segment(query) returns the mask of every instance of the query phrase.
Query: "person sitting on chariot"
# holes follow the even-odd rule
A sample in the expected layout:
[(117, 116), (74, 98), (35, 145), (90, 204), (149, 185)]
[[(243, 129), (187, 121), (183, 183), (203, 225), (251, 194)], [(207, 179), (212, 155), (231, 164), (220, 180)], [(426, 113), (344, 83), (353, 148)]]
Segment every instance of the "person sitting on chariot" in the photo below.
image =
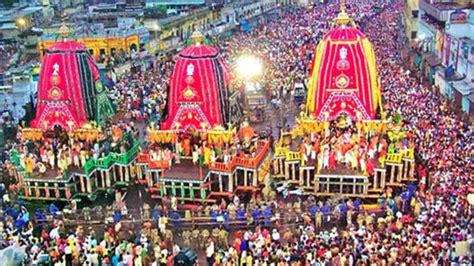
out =
[(45, 164), (41, 162), (38, 162), (36, 165), (38, 169), (38, 171), (40, 174), (44, 174), (46, 171), (47, 170)]

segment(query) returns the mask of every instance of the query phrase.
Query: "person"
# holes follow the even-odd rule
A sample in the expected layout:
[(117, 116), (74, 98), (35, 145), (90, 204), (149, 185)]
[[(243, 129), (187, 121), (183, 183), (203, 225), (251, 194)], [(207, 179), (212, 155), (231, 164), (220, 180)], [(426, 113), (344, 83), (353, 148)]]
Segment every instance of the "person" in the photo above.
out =
[(188, 230), (184, 230), (182, 234), (183, 246), (187, 247), (191, 247), (191, 239), (192, 233)]
[(200, 235), (201, 233), (197, 227), (194, 227), (191, 234), (191, 240), (192, 246), (194, 250), (199, 250), (200, 248), (200, 243), (199, 245), (200, 239)]
[(228, 242), (228, 235), (229, 235), (228, 231), (223, 228), (221, 228), (219, 232), (218, 239), (218, 247), (225, 250), (226, 249), (229, 247)]
[(201, 245), (201, 248), (205, 249), (206, 248), (206, 244), (210, 235), (209, 231), (207, 229), (203, 229), (201, 232), (201, 237), (200, 241)]
[(207, 262), (209, 266), (214, 266), (214, 261), (215, 249), (214, 242), (210, 236), (207, 240), (206, 247), (206, 256)]
[(315, 214), (315, 220), (316, 228), (321, 228), (322, 224), (323, 214), (321, 210), (319, 209), (318, 209)]

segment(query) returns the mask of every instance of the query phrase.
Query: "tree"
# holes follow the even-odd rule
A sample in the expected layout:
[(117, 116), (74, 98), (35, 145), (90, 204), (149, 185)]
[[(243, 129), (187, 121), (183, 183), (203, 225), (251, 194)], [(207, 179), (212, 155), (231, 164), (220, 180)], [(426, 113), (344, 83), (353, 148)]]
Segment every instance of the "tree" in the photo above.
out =
[(157, 15), (158, 18), (165, 17), (167, 15), (167, 11), (168, 9), (166, 5), (160, 5), (156, 7), (156, 11), (155, 11)]
[(1, 0), (2, 5), (7, 8), (12, 7), (13, 7), (13, 5), (18, 1), (16, 0)]

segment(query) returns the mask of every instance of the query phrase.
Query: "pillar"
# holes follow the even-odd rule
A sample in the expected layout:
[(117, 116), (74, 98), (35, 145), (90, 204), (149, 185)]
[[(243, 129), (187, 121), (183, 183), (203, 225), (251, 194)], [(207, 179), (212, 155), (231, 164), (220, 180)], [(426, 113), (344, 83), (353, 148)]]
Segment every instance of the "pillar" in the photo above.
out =
[(167, 190), (165, 184), (165, 182), (161, 182), (160, 186), (162, 189), (161, 188), (162, 196), (163, 196), (167, 194)]
[(410, 164), (409, 179), (413, 179), (414, 177), (415, 166), (415, 162), (413, 161), (411, 161)]
[(292, 180), (296, 180), (296, 163), (292, 163)]
[(390, 171), (390, 183), (394, 183), (395, 181), (395, 167), (394, 165), (390, 165), (391, 170)]
[(194, 193), (194, 188), (192, 183), (190, 183), (189, 189), (190, 189), (189, 193), (191, 200), (195, 201), (194, 200), (194, 196), (195, 198)]
[(90, 178), (86, 178), (87, 190), (88, 193), (92, 193), (92, 189), (91, 182)]
[(231, 193), (233, 192), (233, 187), (234, 183), (233, 185), (234, 180), (234, 176), (231, 172), (231, 174), (229, 174), (228, 179), (228, 192), (232, 192)]
[(223, 174), (218, 174), (219, 187), (219, 191), (222, 192), (224, 192), (223, 188), (222, 175)]
[(111, 183), (113, 183), (117, 182), (117, 178), (116, 167), (114, 166), (111, 168), (112, 170)]
[(122, 168), (124, 167), (119, 165), (119, 181), (122, 182), (123, 182), (123, 169)]
[(311, 185), (311, 179), (310, 181), (311, 174), (311, 170), (309, 169), (307, 170), (306, 171), (306, 180), (307, 178), (306, 186), (310, 187)]
[(364, 180), (363, 191), (364, 195), (367, 195), (368, 193), (368, 187), (367, 183), (368, 179), (367, 181), (365, 177), (364, 179), (363, 182)]
[(81, 192), (85, 193), (84, 192), (86, 191), (84, 179), (86, 177), (82, 176), (79, 176), (80, 182)]
[(106, 187), (105, 180), (105, 176), (104, 171), (98, 171), (100, 172), (101, 182), (101, 187), (105, 188)]
[(397, 172), (397, 182), (400, 183), (402, 182), (403, 169), (403, 165), (402, 164), (398, 164), (397, 167), (398, 171)]
[(176, 187), (174, 183), (174, 182), (171, 183), (172, 195), (175, 196), (176, 196)]
[(403, 178), (401, 179), (406, 180), (408, 179), (408, 175), (410, 162), (407, 160), (403, 160)]
[(28, 185), (24, 185), (23, 188), (26, 200), (27, 199), (29, 199), (29, 195), (30, 195), (29, 191), (29, 187)]
[(234, 179), (234, 188), (238, 187), (239, 185), (239, 181), (235, 175), (233, 179)]
[(285, 179), (288, 180), (289, 178), (289, 166), (288, 162), (286, 162), (284, 163), (285, 171)]
[(374, 175), (373, 182), (373, 189), (377, 189), (378, 185), (378, 176), (380, 172), (381, 171), (376, 170)]
[(98, 180), (97, 173), (101, 171), (95, 171), (93, 175), (92, 174), (91, 178), (94, 178), (94, 182), (96, 189), (98, 186)]
[(130, 180), (130, 170), (129, 166), (125, 166), (125, 182), (129, 182)]
[(146, 171), (145, 175), (145, 179), (147, 182), (148, 187), (152, 187), (153, 185), (153, 181), (151, 180), (151, 176), (149, 171)]
[[(59, 188), (57, 183), (55, 183), (54, 186), (54, 196), (55, 198), (59, 198), (60, 194), (59, 192)], [(58, 195), (56, 195), (56, 191), (58, 191)]]
[(33, 193), (31, 184), (28, 180), (28, 182), (26, 182), (27, 186), (28, 194), (31, 199), (31, 196)]
[(255, 170), (253, 173), (252, 171), (252, 185), (253, 187), (257, 187), (258, 185), (258, 174)]
[(381, 176), (380, 185), (381, 189), (384, 189), (385, 188), (386, 178), (386, 170), (384, 169), (385, 170), (381, 172)]
[(302, 186), (304, 185), (304, 179), (305, 169), (304, 169), (300, 167), (299, 172), (299, 185)]
[(247, 177), (248, 172), (247, 169), (244, 169), (244, 186), (247, 186), (248, 182)]
[(315, 194), (319, 192), (319, 178), (317, 177), (315, 177), (314, 188), (314, 192)]
[(105, 173), (105, 182), (107, 183), (105, 183), (107, 188), (110, 188), (111, 186), (110, 170), (107, 170)]
[(35, 182), (35, 186), (34, 184), (35, 188), (35, 197), (38, 198), (40, 197), (40, 192), (38, 182)]
[(342, 194), (343, 192), (343, 186), (342, 181), (343, 183), (343, 178), (341, 177), (340, 176), (338, 180), (340, 183), (340, 188), (339, 193)]
[(273, 166), (274, 172), (276, 175), (279, 174), (279, 159), (274, 159), (273, 162)]
[(185, 196), (185, 189), (184, 184), (182, 181), (180, 185), (181, 198), (184, 198)]
[(145, 179), (144, 178), (142, 171), (142, 166), (138, 164), (137, 165), (137, 171), (138, 179), (143, 180), (141, 179)]
[[(352, 194), (356, 195), (357, 193), (356, 194), (356, 189), (357, 183), (355, 178), (354, 177), (353, 182)], [(374, 176), (377, 176), (377, 172), (376, 171)]]
[(284, 170), (284, 160), (280, 158), (279, 160), (278, 158), (279, 171), (278, 169), (280, 175)]

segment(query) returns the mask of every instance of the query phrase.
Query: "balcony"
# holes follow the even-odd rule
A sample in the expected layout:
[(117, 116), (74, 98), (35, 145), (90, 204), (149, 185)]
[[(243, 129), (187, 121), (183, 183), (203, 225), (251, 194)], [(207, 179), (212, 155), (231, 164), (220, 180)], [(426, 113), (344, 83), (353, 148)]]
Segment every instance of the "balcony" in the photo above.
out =
[(146, 2), (145, 0), (145, 5), (147, 8), (150, 7), (154, 7), (160, 5), (203, 5), (205, 4), (205, 0), (147, 0)]
[(437, 2), (432, 4), (427, 1), (429, 0), (420, 0), (420, 9), (424, 11), (427, 14), (440, 22), (447, 22), (449, 19), (449, 15), (450, 11), (453, 11), (458, 9), (462, 7), (455, 3), (449, 3)]
[[(437, 30), (442, 31), (442, 26), (440, 24), (426, 16), (424, 16), (419, 19), (419, 21), (420, 27), (424, 27), (427, 31), (431, 32), (431, 35), (436, 35)], [(420, 28), (420, 32), (423, 32), (423, 29)]]

